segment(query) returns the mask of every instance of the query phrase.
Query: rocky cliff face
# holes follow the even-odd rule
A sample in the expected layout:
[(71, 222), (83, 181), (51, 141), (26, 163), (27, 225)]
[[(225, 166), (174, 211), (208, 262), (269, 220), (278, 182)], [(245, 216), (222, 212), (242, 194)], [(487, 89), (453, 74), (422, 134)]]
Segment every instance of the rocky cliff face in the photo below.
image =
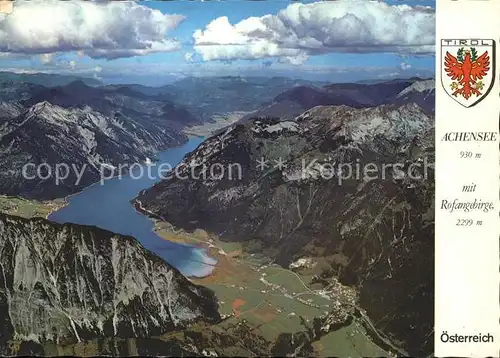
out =
[(172, 267), (144, 248), (131, 237), (125, 237), (95, 228), (72, 225), (59, 225), (43, 219), (24, 219), (0, 214), (0, 340), (3, 344), (8, 340), (43, 342), (50, 341), (57, 343), (76, 342), (104, 337), (115, 337), (134, 338), (149, 337), (185, 327), (194, 322), (214, 323), (220, 320), (217, 301), (211, 290), (193, 284)]
[[(421, 355), (432, 352), (433, 300), (433, 191), (433, 118), (414, 103), (359, 109), (343, 106), (320, 106), (307, 111), (292, 121), (260, 119), (237, 125), (205, 141), (179, 165), (169, 178), (143, 193), (138, 199), (146, 209), (177, 226), (189, 229), (200, 227), (219, 234), (223, 239), (243, 241), (276, 259), (280, 264), (285, 265), (303, 256), (328, 258), (332, 268), (325, 275), (338, 276), (343, 282), (358, 287), (362, 306), (380, 331), (412, 354)], [(217, 162), (227, 168), (235, 164), (241, 167), (241, 177), (236, 169), (226, 170), (224, 175), (210, 175), (210, 169)]]

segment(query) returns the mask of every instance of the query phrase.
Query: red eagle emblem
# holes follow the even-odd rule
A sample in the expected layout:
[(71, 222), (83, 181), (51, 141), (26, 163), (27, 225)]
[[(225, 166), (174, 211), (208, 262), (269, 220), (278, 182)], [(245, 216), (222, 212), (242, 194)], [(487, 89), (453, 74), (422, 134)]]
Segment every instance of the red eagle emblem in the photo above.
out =
[(487, 50), (478, 58), (477, 51), (473, 46), (468, 51), (462, 47), (458, 51), (456, 57), (451, 54), (447, 50), (445, 58), (445, 70), (447, 74), (453, 82), (450, 85), (452, 91), (453, 91), (452, 95), (456, 97), (460, 95), (467, 100), (474, 95), (478, 97), (482, 95), (482, 91), (485, 85), (481, 80), (487, 75), (490, 68), (490, 58)]

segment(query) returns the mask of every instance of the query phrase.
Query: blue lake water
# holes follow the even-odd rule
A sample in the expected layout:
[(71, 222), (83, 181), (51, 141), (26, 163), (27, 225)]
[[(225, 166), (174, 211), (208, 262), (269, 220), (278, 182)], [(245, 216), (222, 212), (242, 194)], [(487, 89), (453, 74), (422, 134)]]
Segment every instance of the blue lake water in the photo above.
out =
[[(149, 188), (161, 179), (158, 173), (160, 163), (167, 163), (172, 166), (178, 164), (188, 152), (192, 151), (202, 142), (203, 138), (192, 138), (185, 144), (157, 154), (158, 161), (148, 168), (143, 165), (142, 170), (146, 175), (140, 176), (141, 170), (138, 166), (128, 175), (107, 180), (102, 183), (97, 183), (81, 192), (67, 199), (68, 205), (50, 215), (48, 219), (60, 223), (74, 223), (84, 225), (90, 225), (125, 235), (133, 236), (145, 247), (158, 255), (185, 275), (202, 277), (211, 273), (216, 260), (208, 256), (205, 250), (191, 246), (171, 242), (161, 238), (153, 232), (153, 223), (151, 219), (137, 212), (130, 201), (142, 190)], [(148, 170), (152, 174), (148, 176)]]

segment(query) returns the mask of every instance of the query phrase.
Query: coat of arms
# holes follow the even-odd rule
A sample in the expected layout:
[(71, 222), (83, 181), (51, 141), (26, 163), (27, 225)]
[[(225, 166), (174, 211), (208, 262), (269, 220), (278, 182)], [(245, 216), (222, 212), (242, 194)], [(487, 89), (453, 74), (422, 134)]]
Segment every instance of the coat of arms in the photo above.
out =
[(485, 98), (492, 88), (494, 81), (495, 45), (494, 40), (484, 39), (457, 40), (453, 39), (444, 39), (441, 44), (442, 52), (442, 72), (441, 77), (443, 86), (446, 92), (456, 101), (465, 107), (471, 107), (478, 103)]

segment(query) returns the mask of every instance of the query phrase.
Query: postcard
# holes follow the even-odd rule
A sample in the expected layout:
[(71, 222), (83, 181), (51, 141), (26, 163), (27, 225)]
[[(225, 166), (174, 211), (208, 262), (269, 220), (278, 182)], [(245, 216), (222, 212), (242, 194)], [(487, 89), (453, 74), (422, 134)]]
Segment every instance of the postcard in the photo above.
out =
[(500, 357), (500, 156), (499, 0), (320, 0), (212, 1), (0, 0), (0, 356), (301, 357)]

